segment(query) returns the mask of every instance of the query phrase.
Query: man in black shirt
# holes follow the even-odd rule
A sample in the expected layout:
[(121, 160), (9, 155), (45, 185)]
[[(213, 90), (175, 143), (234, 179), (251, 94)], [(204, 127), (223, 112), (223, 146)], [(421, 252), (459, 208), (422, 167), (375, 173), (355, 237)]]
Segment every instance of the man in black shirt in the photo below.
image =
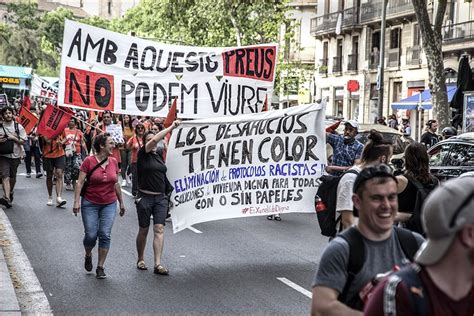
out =
[(169, 133), (180, 124), (176, 120), (171, 126), (155, 134), (149, 131), (143, 137), (144, 146), (138, 151), (137, 159), (138, 187), (136, 202), (139, 225), (139, 229), (136, 240), (137, 251), (138, 255), (137, 266), (138, 270), (147, 270), (144, 258), (144, 251), (150, 223), (150, 218), (153, 214), (153, 222), (154, 238), (153, 242), (154, 256), (154, 274), (168, 275), (170, 271), (161, 264), (161, 257), (163, 248), (164, 234), (164, 229), (168, 206), (168, 196), (173, 189), (166, 176), (167, 169), (161, 154), (157, 152), (158, 143)]
[(421, 138), (420, 142), (424, 144), (427, 148), (427, 149), (431, 147), (436, 144), (439, 140), (439, 136), (436, 133), (438, 126), (438, 124), (436, 120), (429, 120), (426, 124), (427, 128), (427, 130), (421, 137)]

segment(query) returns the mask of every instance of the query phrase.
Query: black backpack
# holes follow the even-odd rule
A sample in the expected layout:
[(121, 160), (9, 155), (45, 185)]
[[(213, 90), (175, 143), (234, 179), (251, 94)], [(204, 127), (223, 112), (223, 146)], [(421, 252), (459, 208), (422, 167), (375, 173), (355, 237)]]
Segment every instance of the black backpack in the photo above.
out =
[(438, 181), (434, 181), (434, 182), (428, 185), (423, 185), (419, 182), (413, 179), (408, 179), (408, 181), (412, 183), (417, 189), (415, 204), (413, 210), (412, 215), (408, 221), (406, 222), (405, 227), (410, 230), (418, 233), (425, 236), (424, 230), (422, 226), (421, 217), (422, 208), (423, 204), (427, 197), (431, 192), (438, 185)]
[(337, 190), (338, 185), (343, 176), (348, 173), (359, 174), (359, 172), (355, 170), (348, 170), (340, 176), (324, 175), (320, 178), (320, 182), (316, 197), (315, 204), (317, 216), (322, 236), (335, 237), (338, 232), (337, 229), (337, 225), (341, 218), (340, 214), (336, 219)]
[[(347, 229), (337, 236), (345, 239), (349, 246), (348, 277), (346, 283), (341, 293), (338, 298), (339, 301), (344, 302), (350, 307), (355, 309), (362, 310), (363, 308), (363, 302), (358, 296), (347, 302), (347, 297), (350, 287), (356, 276), (362, 268), (365, 261), (365, 247), (361, 233), (354, 227)], [(419, 246), (416, 239), (411, 231), (398, 227), (394, 227), (394, 230), (397, 235), (404, 254), (412, 262), (415, 256), (415, 255), (418, 250)]]

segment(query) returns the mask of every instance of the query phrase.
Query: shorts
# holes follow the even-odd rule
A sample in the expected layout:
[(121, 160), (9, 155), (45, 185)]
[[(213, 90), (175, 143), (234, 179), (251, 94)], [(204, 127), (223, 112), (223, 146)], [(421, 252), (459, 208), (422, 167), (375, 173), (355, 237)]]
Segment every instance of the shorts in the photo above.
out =
[(137, 211), (139, 226), (143, 228), (149, 227), (150, 223), (150, 218), (153, 214), (153, 221), (154, 225), (159, 224), (165, 225), (165, 220), (167, 215), (168, 207), (168, 198), (165, 194), (155, 195), (146, 194), (139, 191), (137, 194), (136, 202)]
[(15, 179), (17, 174), (17, 170), (21, 160), (20, 158), (7, 158), (9, 157), (0, 156), (0, 179), (9, 178)]
[(65, 170), (66, 163), (66, 159), (65, 155), (60, 157), (54, 158), (43, 158), (43, 169), (48, 173), (50, 173), (54, 171), (54, 169), (58, 169)]

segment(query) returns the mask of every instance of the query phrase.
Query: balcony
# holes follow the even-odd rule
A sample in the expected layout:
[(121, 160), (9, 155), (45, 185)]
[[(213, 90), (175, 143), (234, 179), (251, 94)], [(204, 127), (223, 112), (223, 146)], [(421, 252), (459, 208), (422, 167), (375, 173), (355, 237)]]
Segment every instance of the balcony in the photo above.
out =
[(305, 47), (298, 49), (290, 50), (286, 56), (288, 61), (293, 62), (301, 62), (307, 64), (314, 64), (315, 60), (315, 47)]
[(391, 49), (388, 49), (388, 61), (387, 66), (390, 67), (399, 67), (400, 65), (400, 48), (395, 48)]
[(421, 47), (419, 46), (415, 46), (413, 47), (407, 47), (406, 54), (406, 63), (407, 65), (418, 66), (421, 64)]
[(351, 28), (359, 25), (359, 11), (357, 7), (353, 7), (343, 11), (343, 15), (342, 26), (343, 29), (347, 28)]
[(354, 72), (358, 71), (358, 54), (349, 54), (348, 57), (348, 66), (347, 70), (350, 71)]
[(446, 43), (454, 41), (458, 41), (466, 39), (474, 38), (474, 21), (466, 21), (468, 22), (459, 23), (455, 24), (447, 25), (442, 28), (443, 41)]
[(336, 27), (338, 16), (340, 12), (338, 11), (311, 19), (311, 30), (310, 28), (311, 35), (315, 36), (319, 36), (328, 33), (334, 32)]
[(342, 71), (342, 56), (335, 56), (337, 57), (333, 57), (333, 62), (332, 73), (341, 73)]
[(325, 59), (320, 59), (319, 74), (323, 75), (327, 75), (328, 71), (328, 58), (323, 58)]
[[(388, 2), (386, 14), (387, 21), (393, 19), (409, 15), (415, 17), (415, 12), (411, 0), (390, 0)], [(381, 20), (382, 12), (382, 8), (383, 0), (374, 0), (361, 4), (360, 15), (360, 23), (365, 23), (378, 22)]]

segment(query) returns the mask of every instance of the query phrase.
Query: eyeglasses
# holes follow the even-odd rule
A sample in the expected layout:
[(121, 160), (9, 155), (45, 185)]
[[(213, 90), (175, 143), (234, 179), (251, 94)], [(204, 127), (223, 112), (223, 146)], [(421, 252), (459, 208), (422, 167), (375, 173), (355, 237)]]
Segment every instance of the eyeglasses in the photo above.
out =
[(362, 170), (357, 177), (354, 183), (353, 188), (353, 192), (356, 193), (361, 186), (367, 181), (374, 178), (390, 178), (394, 180), (397, 184), (398, 182), (395, 176), (394, 176), (390, 167), (384, 164), (368, 167)]

